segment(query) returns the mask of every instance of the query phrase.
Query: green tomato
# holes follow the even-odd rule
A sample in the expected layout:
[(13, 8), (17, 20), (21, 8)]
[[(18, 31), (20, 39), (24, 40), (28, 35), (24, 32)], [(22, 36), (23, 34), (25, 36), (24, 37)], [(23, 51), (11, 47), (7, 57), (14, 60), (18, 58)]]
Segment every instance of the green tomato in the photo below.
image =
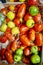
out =
[(14, 58), (15, 63), (16, 62), (20, 62), (22, 58), (21, 56), (15, 55)]
[(23, 51), (20, 47), (18, 50), (17, 48), (16, 54), (20, 56), (24, 55), (23, 54)]
[(7, 28), (7, 25), (6, 24), (2, 24), (1, 28), (0, 29), (2, 32), (5, 32)]
[(4, 15), (3, 17), (2, 13), (0, 13), (0, 20), (3, 21), (4, 19)]
[(27, 27), (32, 28), (33, 27), (35, 22), (34, 21), (33, 19), (29, 19), (28, 21), (27, 19), (26, 25)]
[(11, 29), (13, 30), (11, 31), (13, 35), (21, 33), (20, 32), (18, 27), (15, 27)]
[(36, 54), (38, 54), (38, 47), (36, 46), (32, 46), (31, 49), (31, 53)]
[(34, 6), (31, 6), (29, 9), (29, 13), (33, 16), (37, 15), (39, 12), (38, 7)]
[(21, 2), (25, 2), (25, 0), (18, 0)]
[(31, 62), (34, 64), (40, 63), (40, 56), (38, 55), (32, 55), (31, 58)]
[(7, 14), (7, 17), (11, 20), (13, 20), (15, 18), (15, 14), (13, 12), (9, 11)]
[(15, 24), (11, 21), (9, 22), (8, 23), (8, 27), (11, 28), (15, 27)]

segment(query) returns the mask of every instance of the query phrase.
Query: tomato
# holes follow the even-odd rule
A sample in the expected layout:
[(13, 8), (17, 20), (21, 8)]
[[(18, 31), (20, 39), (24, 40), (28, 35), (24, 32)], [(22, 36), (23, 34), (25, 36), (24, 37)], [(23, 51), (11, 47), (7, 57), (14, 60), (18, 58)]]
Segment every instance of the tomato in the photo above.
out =
[(17, 15), (17, 17), (22, 18), (23, 18), (24, 15), (26, 10), (26, 4), (22, 4), (19, 9)]
[(27, 26), (23, 25), (21, 25), (20, 28), (20, 32), (21, 34), (25, 34), (29, 29)]
[(15, 18), (14, 21), (15, 25), (18, 26), (19, 26), (20, 22), (19, 18)]
[(26, 35), (21, 35), (20, 38), (20, 40), (24, 45), (29, 46), (30, 46), (30, 41), (27, 37)]
[(43, 49), (40, 47), (38, 47), (38, 51), (41, 51)]
[(0, 36), (0, 41), (1, 43), (2, 36)]
[(28, 31), (28, 38), (32, 41), (36, 40), (35, 39), (35, 31), (33, 29), (30, 29), (29, 33)]
[(29, 20), (27, 19), (32, 19), (32, 16), (31, 15), (27, 13), (24, 18), (25, 21)]
[(2, 36), (1, 42), (4, 43), (7, 41), (7, 37), (6, 36)]
[(24, 50), (24, 54), (25, 56), (29, 56), (30, 54), (30, 49), (29, 48), (25, 48)]
[(24, 58), (23, 61), (24, 63), (29, 64), (30, 64), (30, 60), (28, 58)]
[(11, 43), (11, 47), (10, 47), (13, 52), (15, 52), (16, 48), (17, 50), (17, 45), (16, 41), (15, 41)]
[(13, 58), (11, 54), (7, 51), (6, 50), (5, 56), (8, 62), (9, 63), (13, 63)]
[(35, 24), (34, 29), (36, 32), (40, 32), (43, 31), (43, 23), (39, 23), (41, 24)]
[(5, 15), (7, 14), (8, 10), (4, 8), (0, 10), (2, 11), (1, 12)]
[(6, 31), (7, 32), (11, 33), (11, 28), (8, 27)]
[(11, 20), (8, 18), (6, 18), (6, 22), (9, 22)]
[(36, 23), (41, 21), (41, 14), (40, 13), (35, 16), (33, 18)]
[(29, 5), (37, 5), (39, 0), (28, 0)]
[(41, 33), (37, 33), (36, 35), (35, 44), (38, 46), (42, 46), (43, 45), (43, 41), (42, 34)]

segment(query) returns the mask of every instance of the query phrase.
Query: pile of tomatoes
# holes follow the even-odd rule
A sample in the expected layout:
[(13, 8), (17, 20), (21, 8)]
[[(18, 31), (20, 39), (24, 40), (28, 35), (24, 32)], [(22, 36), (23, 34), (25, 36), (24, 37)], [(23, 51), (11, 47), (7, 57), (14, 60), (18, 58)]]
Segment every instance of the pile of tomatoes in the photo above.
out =
[(31, 63), (34, 64), (40, 63), (41, 59), (40, 54), (42, 49), (43, 41), (43, 37), (42, 33), (43, 29), (43, 25), (42, 21), (39, 7), (35, 5), (38, 3), (38, 0), (35, 1), (37, 2), (34, 3), (35, 0), (29, 0), (28, 4), (29, 2), (29, 5), (27, 5), (27, 3), (20, 4), (16, 5), (17, 6), (10, 4), (12, 5), (7, 5), (6, 7), (1, 9), (0, 14), (0, 22), (1, 20), (0, 29), (1, 34), (0, 37), (0, 42), (1, 46), (0, 55), (0, 60), (7, 60), (8, 63), (12, 63), (17, 62), (17, 63), (23, 61), (24, 63), (31, 64)]

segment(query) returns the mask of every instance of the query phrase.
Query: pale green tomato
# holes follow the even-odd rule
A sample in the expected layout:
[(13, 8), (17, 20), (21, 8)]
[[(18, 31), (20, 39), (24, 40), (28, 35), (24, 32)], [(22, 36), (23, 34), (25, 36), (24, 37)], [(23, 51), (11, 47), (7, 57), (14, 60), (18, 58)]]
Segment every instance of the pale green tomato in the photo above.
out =
[(11, 21), (9, 22), (8, 23), (8, 27), (11, 28), (15, 27), (15, 24)]
[(14, 13), (10, 11), (7, 13), (7, 17), (11, 20), (13, 20), (15, 17), (15, 13)]
[(27, 27), (32, 28), (34, 25), (34, 20), (33, 19), (29, 19), (28, 21), (27, 19), (26, 25)]
[(20, 32), (18, 27), (15, 27), (11, 29), (13, 30), (11, 31), (13, 35), (21, 33)]
[(7, 28), (7, 25), (6, 24), (2, 24), (1, 28), (0, 29), (2, 32), (5, 32)]

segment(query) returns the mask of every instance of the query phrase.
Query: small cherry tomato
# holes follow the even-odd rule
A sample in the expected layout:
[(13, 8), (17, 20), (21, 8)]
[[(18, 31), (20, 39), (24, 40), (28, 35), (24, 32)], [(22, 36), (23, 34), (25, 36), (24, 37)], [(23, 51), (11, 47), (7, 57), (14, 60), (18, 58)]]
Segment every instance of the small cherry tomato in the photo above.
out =
[(6, 36), (2, 36), (1, 42), (4, 43), (7, 41), (7, 37)]
[(43, 45), (43, 41), (42, 34), (40, 33), (36, 33), (35, 45), (36, 44), (38, 46), (42, 46)]
[(28, 0), (29, 5), (37, 5), (39, 0)]
[(25, 56), (29, 56), (30, 54), (30, 49), (29, 48), (25, 48), (24, 50), (24, 54)]
[(23, 25), (21, 25), (20, 28), (20, 32), (21, 34), (25, 34), (29, 29), (27, 26)]
[(35, 39), (35, 31), (32, 29), (31, 28), (28, 34), (28, 38), (32, 41), (36, 40)]
[(22, 18), (23, 18), (24, 15), (26, 10), (26, 4), (22, 4), (19, 9), (17, 15), (17, 17)]
[(43, 23), (39, 23), (41, 24), (35, 24), (34, 29), (36, 32), (40, 32), (43, 31)]
[(27, 19), (32, 19), (32, 16), (31, 15), (27, 13), (24, 18), (25, 21), (29, 20)]
[(13, 57), (7, 50), (5, 54), (6, 59), (8, 62), (9, 63), (13, 63)]
[(41, 18), (41, 14), (40, 13), (35, 16), (33, 18), (36, 23), (39, 22), (40, 22)]
[(15, 18), (14, 21), (15, 25), (18, 26), (20, 25), (20, 21), (19, 18)]
[(24, 45), (29, 46), (30, 46), (30, 41), (27, 37), (26, 35), (21, 35), (20, 38), (20, 40)]
[(4, 8), (0, 10), (2, 11), (1, 12), (5, 15), (7, 14), (8, 10)]
[(7, 23), (8, 22), (11, 20), (8, 18), (5, 19)]

